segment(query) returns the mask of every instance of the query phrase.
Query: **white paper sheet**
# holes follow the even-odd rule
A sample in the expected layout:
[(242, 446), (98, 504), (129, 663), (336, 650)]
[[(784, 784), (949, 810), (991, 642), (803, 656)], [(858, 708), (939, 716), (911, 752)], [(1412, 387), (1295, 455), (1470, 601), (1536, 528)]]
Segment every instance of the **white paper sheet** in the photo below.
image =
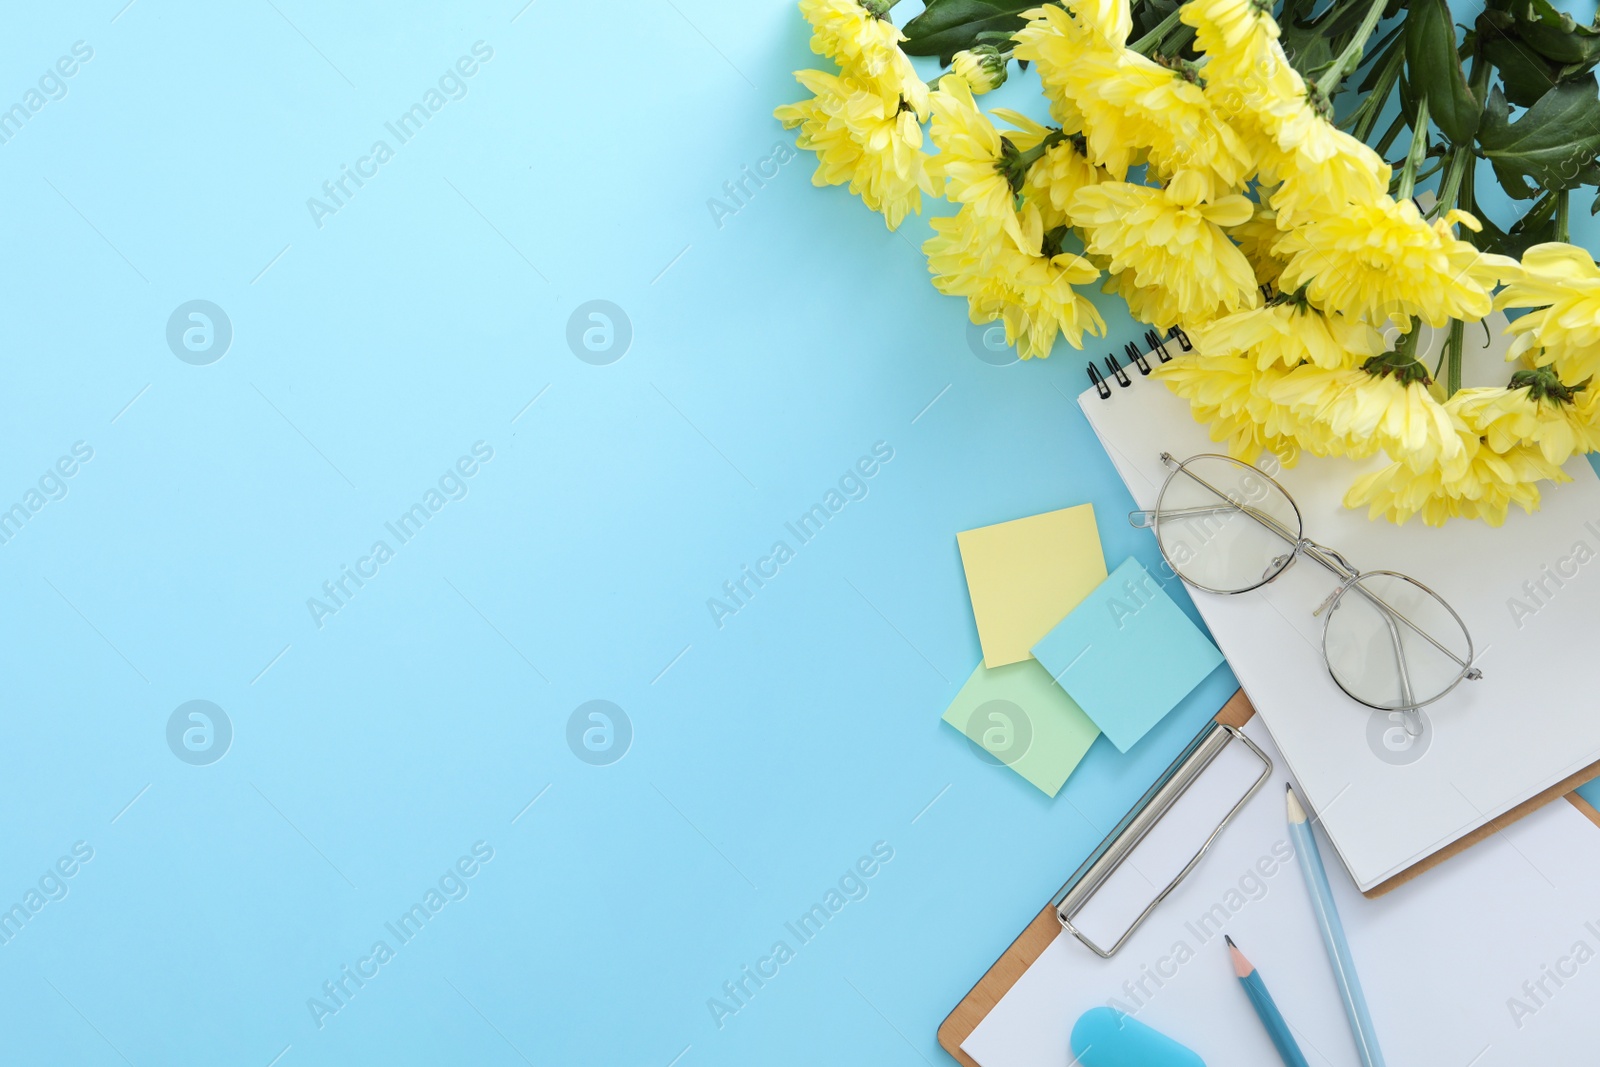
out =
[[(1415, 521), (1401, 528), (1340, 506), (1356, 473), (1384, 462), (1381, 456), (1364, 464), (1304, 457), (1297, 468), (1274, 472), (1301, 508), (1306, 536), (1337, 550), (1359, 569), (1402, 571), (1434, 589), (1459, 611), (1476, 644), (1483, 680), (1464, 683), (1426, 711), (1433, 730), (1427, 751), (1411, 763), (1385, 748), (1394, 724), (1350, 700), (1330, 679), (1321, 652), (1321, 620), (1311, 614), (1337, 583), (1330, 573), (1303, 559), (1262, 590), (1235, 597), (1193, 592), (1193, 598), (1238, 679), (1274, 736), (1313, 810), (1320, 814), (1343, 862), (1362, 889), (1369, 888), (1600, 758), (1600, 725), (1590, 667), (1600, 640), (1600, 482), (1584, 457), (1575, 457), (1564, 467), (1574, 482), (1546, 489), (1543, 510), (1531, 516), (1515, 510), (1501, 529), (1460, 519), (1439, 530)], [(1158, 460), (1163, 450), (1181, 459), (1221, 449), (1166, 386), (1134, 375), (1134, 383), (1102, 401), (1091, 388), (1079, 402), (1140, 507), (1151, 508), (1168, 471)], [(1476, 359), (1490, 361), (1505, 344), (1499, 336)]]
[[(1558, 801), (1378, 900), (1366, 900), (1342, 877), (1331, 880), (1385, 1057), (1390, 1064), (1497, 1067), (1594, 1062), (1600, 975), (1600, 830), (1566, 801)], [(1087, 1009), (1111, 1003), (1191, 1048), (1213, 1067), (1280, 1067), (1277, 1055), (1233, 974), (1222, 936), (1229, 933), (1255, 964), (1312, 1065), (1353, 1065), (1358, 1059), (1287, 832), (1281, 762), (1273, 780), (1253, 798), (1182, 887), (1164, 902), (1112, 960), (1102, 960), (1063, 932), (961, 1046), (983, 1067), (1065, 1067), (1072, 1062), (1068, 1040), (1073, 1023)], [(1277, 754), (1258, 717), (1245, 731), (1275, 758)]]

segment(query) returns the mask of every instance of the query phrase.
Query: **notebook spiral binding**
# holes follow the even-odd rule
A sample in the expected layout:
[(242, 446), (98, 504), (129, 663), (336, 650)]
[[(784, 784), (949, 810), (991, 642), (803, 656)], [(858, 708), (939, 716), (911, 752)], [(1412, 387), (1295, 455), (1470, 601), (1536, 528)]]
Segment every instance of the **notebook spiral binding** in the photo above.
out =
[(1146, 376), (1152, 371), (1148, 357), (1154, 355), (1160, 363), (1170, 362), (1172, 357), (1166, 345), (1166, 340), (1175, 340), (1183, 352), (1191, 351), (1194, 345), (1180, 326), (1172, 326), (1165, 339), (1154, 329), (1145, 331), (1144, 340), (1147, 350), (1142, 354), (1137, 345), (1131, 341), (1125, 345), (1126, 364), (1120, 363), (1114, 352), (1105, 358), (1106, 375), (1102, 373), (1091, 360), (1087, 370), (1091, 383), (1101, 399), (1109, 399), (1112, 394), (1110, 382), (1113, 378), (1121, 389), (1128, 387), (1132, 381), (1124, 368), (1136, 366), (1141, 376)]

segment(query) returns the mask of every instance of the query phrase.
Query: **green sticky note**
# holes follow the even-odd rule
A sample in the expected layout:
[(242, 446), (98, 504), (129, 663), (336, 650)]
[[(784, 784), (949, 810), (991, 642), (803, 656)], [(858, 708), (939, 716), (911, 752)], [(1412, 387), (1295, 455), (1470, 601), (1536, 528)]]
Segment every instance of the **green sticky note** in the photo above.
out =
[(979, 665), (941, 718), (959, 730), (995, 760), (1006, 765), (1053, 798), (1099, 735), (1099, 729), (1038, 662), (1031, 659), (994, 668)]

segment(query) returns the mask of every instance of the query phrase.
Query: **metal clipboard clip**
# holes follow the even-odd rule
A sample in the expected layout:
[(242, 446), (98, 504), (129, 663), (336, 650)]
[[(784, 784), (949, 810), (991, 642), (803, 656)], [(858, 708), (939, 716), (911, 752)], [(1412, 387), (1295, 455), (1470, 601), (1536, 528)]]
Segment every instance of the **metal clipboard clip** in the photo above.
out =
[[(1193, 740), (1051, 900), (1062, 926), (1102, 959), (1114, 955), (1162, 901), (1166, 899), (1198, 864), (1218, 836), (1272, 775), (1272, 760), (1238, 728), (1217, 721)], [(1241, 741), (1264, 764), (1262, 773), (1217, 824), (1188, 861), (1107, 950), (1103, 948), (1073, 924), (1076, 917), (1141, 842), (1229, 744)]]

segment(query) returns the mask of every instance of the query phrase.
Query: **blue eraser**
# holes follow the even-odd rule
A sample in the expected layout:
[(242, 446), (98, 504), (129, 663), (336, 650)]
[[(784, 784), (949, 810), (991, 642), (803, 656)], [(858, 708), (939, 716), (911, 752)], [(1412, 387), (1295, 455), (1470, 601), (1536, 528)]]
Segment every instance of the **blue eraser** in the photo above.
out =
[(1098, 1007), (1085, 1012), (1076, 1023), (1071, 1034), (1071, 1049), (1078, 1062), (1084, 1067), (1204, 1067), (1204, 1062), (1197, 1054), (1134, 1018), (1109, 1007)]

